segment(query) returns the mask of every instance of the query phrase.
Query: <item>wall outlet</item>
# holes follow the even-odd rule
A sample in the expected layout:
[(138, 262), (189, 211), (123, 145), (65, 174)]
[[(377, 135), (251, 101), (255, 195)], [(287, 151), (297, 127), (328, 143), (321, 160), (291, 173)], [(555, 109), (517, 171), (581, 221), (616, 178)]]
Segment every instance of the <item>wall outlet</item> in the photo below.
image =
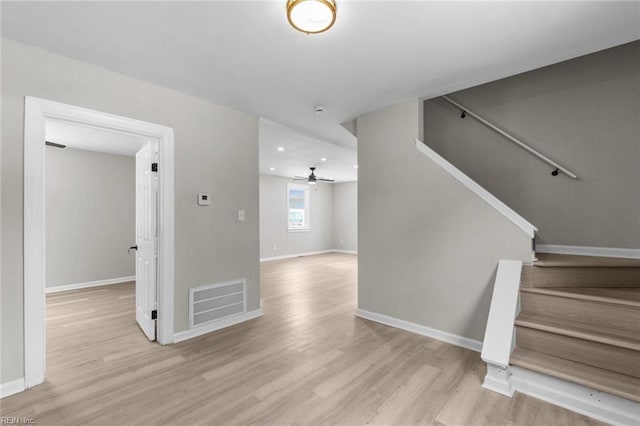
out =
[(273, 250), (276, 251), (277, 251), (277, 246), (275, 243), (273, 246)]
[(238, 221), (245, 221), (245, 210), (238, 210)]
[(342, 238), (340, 241), (341, 246), (342, 245), (344, 245), (344, 241)]

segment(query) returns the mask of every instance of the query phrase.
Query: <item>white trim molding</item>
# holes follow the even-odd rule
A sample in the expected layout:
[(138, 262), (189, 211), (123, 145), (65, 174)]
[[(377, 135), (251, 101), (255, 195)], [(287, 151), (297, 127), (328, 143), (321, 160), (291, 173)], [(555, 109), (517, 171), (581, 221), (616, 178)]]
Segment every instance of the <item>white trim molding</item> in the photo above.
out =
[(559, 254), (580, 255), (587, 256), (608, 257), (640, 259), (640, 249), (618, 248), (601, 247), (581, 246), (553, 245), (536, 244), (536, 252), (542, 253)]
[(270, 261), (288, 259), (300, 257), (310, 256), (330, 253), (335, 250), (329, 249), (327, 250), (313, 251), (307, 252), (290, 254), (270, 257), (260, 258), (260, 262), (266, 262)]
[(135, 281), (136, 277), (134, 276), (126, 276), (128, 277), (123, 277), (108, 279), (92, 281), (88, 282), (71, 284), (54, 286), (45, 288), (45, 293), (47, 294), (74, 290), (101, 286), (124, 283), (126, 282)]
[(482, 342), (425, 326), (385, 315), (361, 309), (357, 309), (356, 316), (364, 319), (369, 320), (417, 334), (432, 338), (478, 352), (480, 352), (482, 347)]
[(428, 157), (444, 170), (448, 173), (492, 207), (517, 226), (531, 238), (534, 238), (537, 228), (485, 189), (478, 184), (457, 168), (418, 139), (415, 139), (416, 149)]
[(15, 380), (6, 383), (0, 384), (0, 399), (4, 398), (23, 391), (26, 390), (24, 377), (19, 379)]
[(288, 259), (300, 257), (310, 256), (331, 253), (335, 253), (352, 254), (357, 255), (359, 251), (353, 250), (347, 250), (331, 249), (326, 250), (314, 251), (309, 252), (297, 253), (279, 256), (260, 258), (260, 262), (266, 262), (270, 261)]
[(45, 125), (47, 121), (57, 121), (122, 133), (133, 134), (159, 141), (159, 198), (158, 225), (159, 229), (158, 248), (159, 269), (158, 278), (158, 302), (157, 339), (160, 344), (169, 344), (173, 342), (174, 306), (174, 133), (172, 128), (75, 106), (27, 96), (25, 102), (24, 145), (24, 356), (24, 380), (26, 389), (44, 382), (45, 360), (45, 181)]
[(178, 343), (190, 339), (206, 334), (228, 327), (257, 318), (263, 315), (262, 308), (236, 315), (213, 322), (201, 326), (195, 327), (192, 329), (176, 333), (173, 338), (174, 343)]
[[(287, 185), (287, 196), (286, 200), (287, 204), (286, 216), (287, 222), (287, 232), (308, 232), (311, 228), (311, 223), (310, 219), (311, 213), (311, 208), (310, 204), (311, 200), (310, 189), (310, 185), (288, 182)], [(292, 190), (295, 191), (302, 191), (304, 195), (304, 215), (303, 226), (298, 228), (296, 227), (291, 227), (290, 216), (291, 212), (291, 208), (290, 204), (291, 200), (290, 194)]]
[(357, 255), (358, 253), (358, 251), (356, 250), (343, 250), (335, 249), (331, 251), (337, 253), (349, 254), (352, 254)]
[(612, 395), (570, 382), (543, 374), (512, 366), (513, 380), (515, 391), (543, 400), (550, 403), (613, 425), (640, 425), (640, 404)]

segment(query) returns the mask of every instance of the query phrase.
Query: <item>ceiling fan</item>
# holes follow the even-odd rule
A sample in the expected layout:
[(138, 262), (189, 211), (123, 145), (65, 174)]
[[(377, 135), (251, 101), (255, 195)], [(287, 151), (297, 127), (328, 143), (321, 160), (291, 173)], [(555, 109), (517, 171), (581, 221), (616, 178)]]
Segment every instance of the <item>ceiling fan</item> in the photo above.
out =
[(334, 180), (332, 179), (327, 179), (319, 177), (316, 177), (315, 173), (314, 172), (316, 168), (317, 167), (310, 167), (311, 172), (309, 176), (308, 177), (296, 176), (292, 179), (297, 180), (305, 180), (310, 184), (317, 184), (315, 183), (319, 181), (322, 182), (334, 182)]

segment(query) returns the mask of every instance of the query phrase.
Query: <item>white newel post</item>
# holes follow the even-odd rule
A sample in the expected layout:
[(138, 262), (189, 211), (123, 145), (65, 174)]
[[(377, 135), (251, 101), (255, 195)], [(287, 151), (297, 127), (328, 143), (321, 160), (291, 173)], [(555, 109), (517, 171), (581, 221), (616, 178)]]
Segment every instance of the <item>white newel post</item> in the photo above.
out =
[(487, 363), (487, 373), (484, 379), (482, 386), (484, 388), (507, 396), (512, 397), (514, 392), (514, 387), (512, 377), (512, 373), (509, 367), (504, 367), (493, 364)]
[(522, 262), (511, 260), (500, 260), (499, 262), (485, 334), (481, 357), (487, 364), (487, 372), (482, 386), (487, 389), (511, 397), (514, 392), (512, 373), (509, 367), (509, 359), (514, 346), (514, 322), (518, 312), (518, 304), (520, 280)]

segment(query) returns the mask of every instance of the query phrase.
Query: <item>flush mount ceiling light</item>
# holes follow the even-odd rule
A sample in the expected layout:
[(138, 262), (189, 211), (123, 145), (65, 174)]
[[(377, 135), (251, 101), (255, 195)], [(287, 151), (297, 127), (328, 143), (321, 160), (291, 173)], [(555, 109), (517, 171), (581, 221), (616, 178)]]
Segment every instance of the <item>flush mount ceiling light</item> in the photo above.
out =
[(287, 5), (287, 17), (289, 22), (295, 29), (308, 34), (313, 34), (322, 33), (332, 27), (336, 19), (336, 5), (334, 0), (288, 0)]

